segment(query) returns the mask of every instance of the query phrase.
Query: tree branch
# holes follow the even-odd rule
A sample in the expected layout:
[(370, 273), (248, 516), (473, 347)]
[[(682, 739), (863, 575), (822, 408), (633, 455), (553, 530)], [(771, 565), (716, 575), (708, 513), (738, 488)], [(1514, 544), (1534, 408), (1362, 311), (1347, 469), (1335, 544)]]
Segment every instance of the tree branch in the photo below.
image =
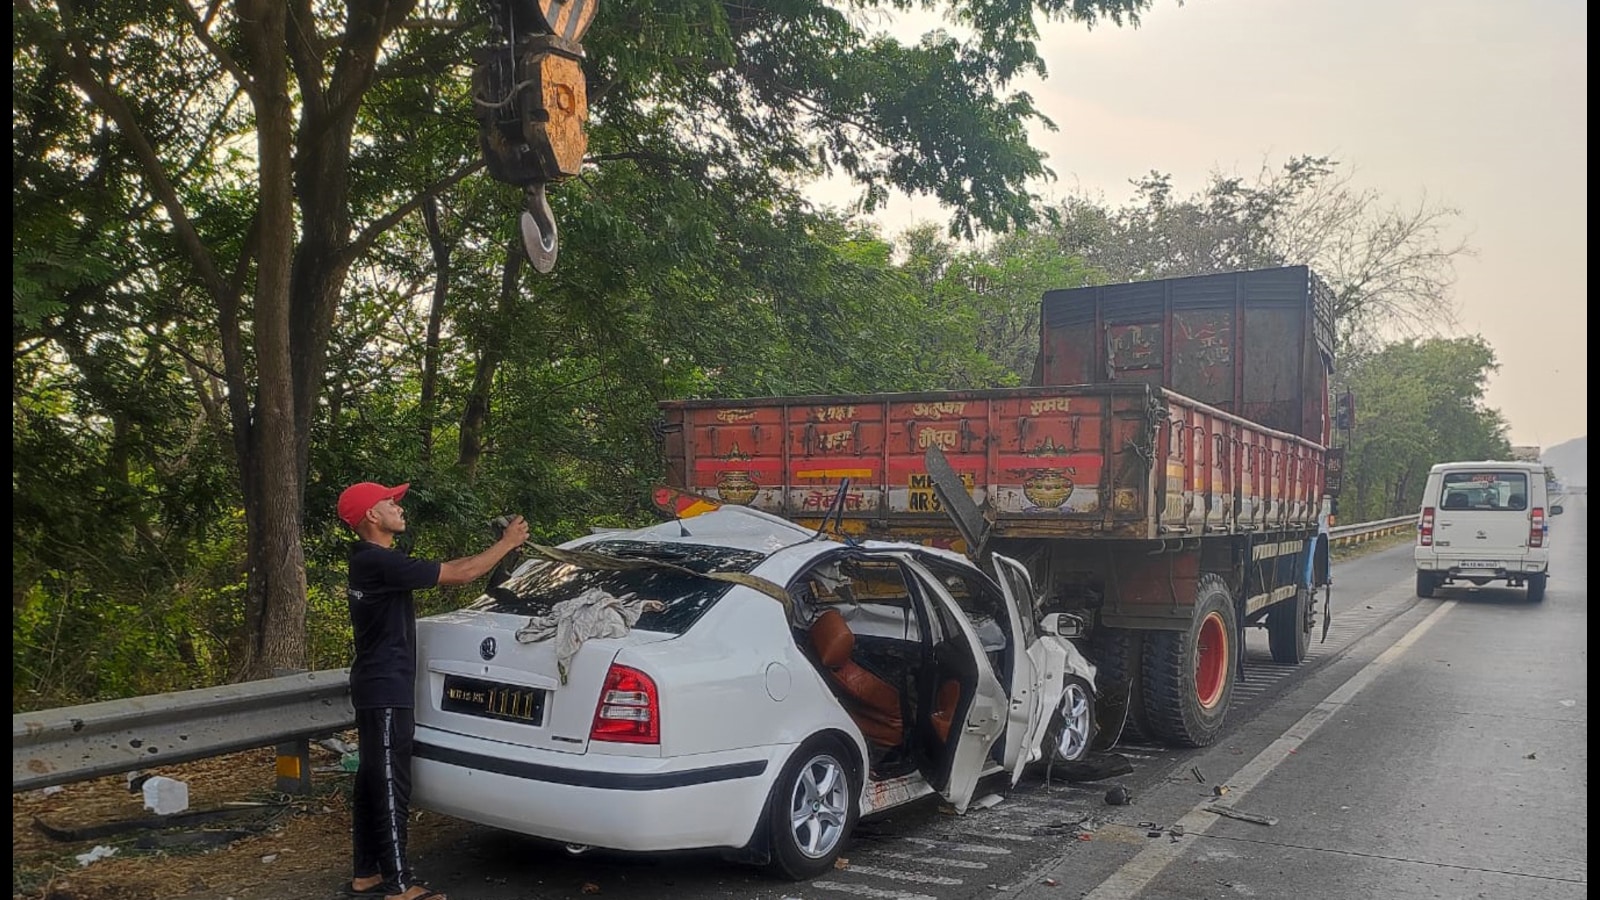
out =
[(196, 38), (235, 79), (240, 88), (249, 93), (254, 92), (254, 82), (231, 55), (211, 35), (206, 24), (214, 17), (219, 0), (214, 0), (208, 10), (206, 21), (202, 20), (187, 0), (174, 0), (174, 6), (193, 29)]
[(472, 163), (466, 164), (450, 175), (424, 189), (403, 204), (384, 216), (370, 223), (355, 236), (340, 252), (343, 262), (349, 263), (364, 253), (382, 234), (422, 206), (428, 198), (458, 183), (485, 166), (481, 159)]

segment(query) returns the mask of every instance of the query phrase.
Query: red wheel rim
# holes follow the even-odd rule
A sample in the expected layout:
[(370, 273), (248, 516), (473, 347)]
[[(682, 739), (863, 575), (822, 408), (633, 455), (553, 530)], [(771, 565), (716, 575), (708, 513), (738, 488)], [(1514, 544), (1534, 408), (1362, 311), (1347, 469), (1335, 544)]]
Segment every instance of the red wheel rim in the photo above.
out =
[(1208, 709), (1216, 706), (1221, 700), (1225, 684), (1229, 653), (1227, 632), (1221, 614), (1212, 611), (1202, 621), (1198, 634), (1195, 675), (1197, 697), (1201, 706)]

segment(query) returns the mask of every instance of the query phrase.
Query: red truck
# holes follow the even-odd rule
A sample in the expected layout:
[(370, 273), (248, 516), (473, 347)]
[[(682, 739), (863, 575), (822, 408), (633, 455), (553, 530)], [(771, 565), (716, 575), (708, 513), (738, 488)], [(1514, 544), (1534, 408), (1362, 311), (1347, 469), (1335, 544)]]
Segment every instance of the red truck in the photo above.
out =
[(1152, 739), (1200, 747), (1216, 740), (1243, 664), (1244, 628), (1265, 627), (1274, 662), (1297, 665), (1305, 656), (1315, 616), (1315, 589), (1328, 583), (1325, 488), (1333, 334), (1331, 295), (1307, 267), (1279, 268), (1051, 291), (1042, 298), (1040, 346), (1032, 387), (975, 391), (674, 401), (663, 404), (669, 485), (725, 503), (744, 504), (819, 528), (831, 508), (843, 535), (934, 543), (979, 555), (993, 550), (1024, 562), (1041, 599), (1038, 612), (1073, 612), (1087, 624), (1090, 656), (1099, 668), (1101, 689), (1126, 702), (1128, 725)]

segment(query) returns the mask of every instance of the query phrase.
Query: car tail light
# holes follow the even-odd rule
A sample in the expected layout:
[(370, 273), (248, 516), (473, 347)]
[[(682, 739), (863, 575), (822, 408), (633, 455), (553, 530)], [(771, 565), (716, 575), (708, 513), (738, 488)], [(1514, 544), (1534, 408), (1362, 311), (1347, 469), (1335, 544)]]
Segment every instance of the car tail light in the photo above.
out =
[(1545, 510), (1541, 508), (1534, 508), (1531, 515), (1528, 542), (1528, 547), (1542, 547), (1545, 529)]
[(1419, 526), (1419, 536), (1418, 541), (1420, 546), (1432, 546), (1434, 538), (1435, 508), (1428, 507), (1423, 510)]
[(608, 671), (591, 728), (590, 740), (647, 744), (660, 744), (660, 724), (658, 690), (653, 680), (642, 672), (627, 666), (613, 664)]

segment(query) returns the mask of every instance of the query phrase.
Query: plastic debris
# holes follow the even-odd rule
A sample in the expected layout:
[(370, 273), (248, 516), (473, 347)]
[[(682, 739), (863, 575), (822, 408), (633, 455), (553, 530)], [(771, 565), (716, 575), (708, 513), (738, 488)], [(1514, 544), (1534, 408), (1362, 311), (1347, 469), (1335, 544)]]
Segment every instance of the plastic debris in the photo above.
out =
[(278, 858), (278, 854), (268, 854), (261, 857), (261, 862), (265, 864), (269, 864), (273, 862)]
[(116, 855), (118, 848), (102, 845), (98, 845), (89, 851), (75, 856), (75, 858), (81, 867), (86, 867), (98, 859), (107, 858)]
[(1213, 787), (1212, 792), (1214, 796), (1219, 797), (1229, 793), (1230, 789), (1227, 785), (1217, 785)]
[(155, 776), (146, 780), (142, 787), (145, 808), (163, 816), (182, 812), (188, 808), (189, 802), (188, 783), (162, 776)]
[(1117, 806), (1127, 805), (1132, 802), (1132, 797), (1131, 793), (1126, 786), (1118, 785), (1106, 791), (1105, 798), (1105, 804)]
[(970, 806), (974, 809), (988, 809), (997, 805), (1002, 802), (1003, 798), (998, 794), (991, 793), (973, 802)]
[(834, 868), (840, 870), (844, 870), (849, 868), (850, 862), (848, 858), (840, 857), (834, 861)]
[(1060, 884), (1059, 880), (1051, 877), (1042, 878), (1041, 884), (1045, 886), (1054, 887)]
[(357, 752), (352, 751), (342, 755), (340, 760), (339, 769), (345, 772), (356, 772), (359, 767), (360, 758)]
[(61, 793), (66, 789), (62, 786), (58, 785), (46, 786), (40, 790), (40, 794), (47, 797)]

